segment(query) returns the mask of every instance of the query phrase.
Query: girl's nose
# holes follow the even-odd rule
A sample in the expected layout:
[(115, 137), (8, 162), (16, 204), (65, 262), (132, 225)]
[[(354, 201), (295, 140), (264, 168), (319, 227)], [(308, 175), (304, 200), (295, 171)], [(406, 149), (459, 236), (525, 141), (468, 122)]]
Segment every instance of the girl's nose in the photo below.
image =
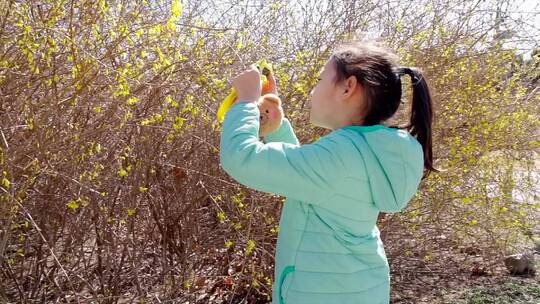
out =
[(310, 92), (310, 94), (309, 94), (307, 102), (304, 104), (306, 104), (308, 109), (311, 108), (311, 104), (313, 95), (313, 88)]
[(303, 104), (302, 108), (307, 108), (307, 109), (311, 108), (311, 95), (310, 98), (308, 98), (306, 102)]

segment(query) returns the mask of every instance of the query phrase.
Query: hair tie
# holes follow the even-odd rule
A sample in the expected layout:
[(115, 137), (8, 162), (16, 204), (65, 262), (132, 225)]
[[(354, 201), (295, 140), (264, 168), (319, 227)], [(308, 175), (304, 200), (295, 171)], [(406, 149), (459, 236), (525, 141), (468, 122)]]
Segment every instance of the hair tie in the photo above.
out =
[(408, 67), (399, 67), (397, 70), (397, 74), (400, 76), (406, 74), (410, 75), (412, 77), (416, 76), (415, 75), (413, 71)]
[(418, 77), (417, 73), (410, 68), (408, 67), (398, 67), (397, 70), (396, 74), (400, 79), (400, 76), (406, 74), (410, 76), (412, 81), (412, 85), (416, 85), (420, 80)]

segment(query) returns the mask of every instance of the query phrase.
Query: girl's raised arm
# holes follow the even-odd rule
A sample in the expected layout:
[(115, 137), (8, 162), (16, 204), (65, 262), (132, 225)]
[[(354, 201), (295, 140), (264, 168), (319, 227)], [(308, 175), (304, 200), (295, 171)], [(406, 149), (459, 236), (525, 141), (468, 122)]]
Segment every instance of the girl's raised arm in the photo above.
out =
[[(302, 145), (283, 142), (274, 142), (264, 143), (260, 141), (258, 136), (259, 126), (259, 109), (255, 103), (238, 102), (226, 114), (221, 135), (220, 150), (220, 161), (223, 169), (237, 181), (251, 188), (261, 191), (273, 193), (312, 203), (324, 202), (326, 198), (335, 192), (334, 187), (344, 175), (346, 171), (344, 164), (333, 152), (332, 145), (336, 144), (331, 138), (323, 137), (314, 143)], [(282, 132), (287, 133), (287, 125)], [(292, 141), (289, 132), (288, 139)]]
[(295, 134), (291, 124), (289, 120), (285, 117), (283, 117), (281, 125), (279, 129), (271, 133), (266, 135), (263, 139), (265, 143), (276, 142), (283, 142), (296, 145), (301, 145)]

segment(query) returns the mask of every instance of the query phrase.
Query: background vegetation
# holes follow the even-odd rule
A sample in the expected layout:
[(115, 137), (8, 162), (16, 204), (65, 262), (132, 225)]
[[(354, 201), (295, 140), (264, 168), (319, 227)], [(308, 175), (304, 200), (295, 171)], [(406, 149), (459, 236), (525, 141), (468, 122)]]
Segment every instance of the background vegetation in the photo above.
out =
[[(336, 43), (360, 35), (379, 38), (400, 55), (404, 64), (423, 68), (431, 88), (437, 113), (433, 133), (435, 165), (446, 170), (425, 180), (404, 214), (381, 214), (379, 224), (392, 267), (392, 297), (394, 303), (420, 303), (420, 299), (441, 298), (440, 288), (458, 289), (459, 284), (474, 284), (471, 277), (500, 275), (503, 255), (528, 250), (539, 235), (540, 204), (538, 199), (539, 49), (524, 57), (520, 48), (533, 49), (538, 43), (537, 11), (522, 9), (519, 19), (509, 1), (338, 1), (164, 1), (44, 0), (34, 1), (0, 0), (0, 261), (0, 302), (95, 302), (267, 303), (270, 299), (273, 276), (273, 256), (283, 198), (253, 191), (236, 183), (219, 168), (219, 127), (215, 115), (220, 102), (229, 90), (231, 77), (262, 57), (274, 63), (284, 108), (302, 144), (312, 142), (328, 131), (311, 126), (304, 106), (319, 71)], [(409, 96), (404, 97), (402, 108), (392, 120), (404, 123), (408, 120)]]

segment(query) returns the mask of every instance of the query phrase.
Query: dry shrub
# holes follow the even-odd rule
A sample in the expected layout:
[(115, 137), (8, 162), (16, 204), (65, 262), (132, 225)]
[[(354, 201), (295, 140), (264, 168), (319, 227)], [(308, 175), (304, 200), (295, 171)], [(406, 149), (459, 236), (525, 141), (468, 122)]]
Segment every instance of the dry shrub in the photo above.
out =
[[(309, 126), (304, 104), (320, 70), (335, 43), (359, 32), (375, 32), (403, 58), (403, 63), (424, 68), (437, 106), (434, 128), (435, 165), (446, 170), (427, 179), (405, 213), (381, 216), (380, 224), (397, 283), (408, 282), (402, 272), (423, 273), (440, 265), (443, 257), (465, 268), (458, 253), (476, 250), (488, 265), (498, 258), (497, 254), (523, 246), (537, 232), (538, 200), (534, 189), (538, 141), (530, 137), (538, 132), (538, 57), (529, 62), (520, 61), (513, 50), (502, 47), (503, 38), (488, 35), (497, 23), (485, 12), (467, 1), (456, 8), (466, 18), (454, 19), (456, 7), (440, 1), (421, 8), (384, 2), (372, 3), (351, 1), (339, 4), (309, 1), (295, 4), (284, 1), (258, 2), (170, 1), (4, 1), (0, 2), (0, 167), (2, 172), (0, 194), (0, 298), (4, 301), (39, 302), (95, 300), (106, 303), (137, 299), (201, 302), (236, 302), (265, 303), (271, 294), (274, 248), (283, 198), (253, 191), (237, 184), (220, 169), (218, 154), (220, 126), (215, 119), (216, 108), (229, 89), (229, 78), (263, 56), (274, 63), (286, 113), (303, 143), (311, 142), (328, 131)], [(407, 99), (393, 120), (406, 121), (408, 104)], [(511, 193), (518, 190), (530, 195), (515, 203)], [(439, 272), (452, 271), (439, 266)]]

